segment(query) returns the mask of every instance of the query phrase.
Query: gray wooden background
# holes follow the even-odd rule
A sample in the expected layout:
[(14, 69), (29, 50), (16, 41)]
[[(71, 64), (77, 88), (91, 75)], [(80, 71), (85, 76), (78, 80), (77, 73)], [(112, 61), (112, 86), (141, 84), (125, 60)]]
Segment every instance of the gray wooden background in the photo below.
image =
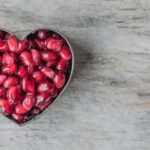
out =
[(33, 29), (40, 27), (52, 27), (57, 29), (64, 33), (71, 41), (76, 53), (76, 66), (73, 79), (66, 91), (57, 103), (53, 106), (50, 111), (38, 120), (24, 127), (18, 127), (0, 115), (0, 150), (150, 150), (150, 0), (57, 0), (0, 0), (0, 26), (8, 29), (21, 37)]

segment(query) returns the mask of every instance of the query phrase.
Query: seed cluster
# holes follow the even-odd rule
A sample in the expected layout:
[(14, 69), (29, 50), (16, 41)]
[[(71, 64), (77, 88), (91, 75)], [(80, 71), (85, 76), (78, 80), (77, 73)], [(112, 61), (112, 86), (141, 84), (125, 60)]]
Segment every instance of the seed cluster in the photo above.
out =
[(70, 49), (67, 43), (63, 37), (57, 33), (53, 31), (41, 29), (30, 34), (23, 40), (18, 40), (15, 36), (4, 31), (0, 30), (0, 111), (5, 115), (20, 124), (28, 121), (46, 109), (54, 100), (59, 94), (62, 90), (64, 86), (68, 79), (70, 73), (71, 67), (72, 54)]

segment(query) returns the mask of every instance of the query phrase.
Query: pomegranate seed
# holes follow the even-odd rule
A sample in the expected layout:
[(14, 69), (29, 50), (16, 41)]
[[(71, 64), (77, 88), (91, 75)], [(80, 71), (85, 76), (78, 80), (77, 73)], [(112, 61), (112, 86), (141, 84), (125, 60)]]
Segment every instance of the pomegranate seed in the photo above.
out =
[(30, 112), (34, 115), (40, 114), (41, 110), (39, 108), (35, 108)]
[(42, 51), (41, 54), (41, 59), (44, 61), (50, 61), (55, 60), (59, 57), (58, 56), (55, 52), (49, 51)]
[(26, 66), (29, 66), (33, 65), (33, 61), (32, 56), (29, 52), (25, 51), (21, 53), (20, 57), (23, 62)]
[(6, 65), (13, 65), (16, 59), (15, 55), (12, 53), (4, 53), (2, 59), (2, 64), (4, 65), (8, 64)]
[(58, 92), (56, 88), (50, 93), (51, 97), (55, 98), (53, 97), (56, 97), (58, 94)]
[(5, 81), (7, 77), (6, 75), (0, 75), (0, 85), (2, 85)]
[(51, 36), (56, 39), (60, 39), (60, 36), (56, 33), (55, 33)]
[(35, 84), (34, 79), (30, 76), (31, 77), (27, 76), (23, 78), (22, 81), (22, 88), (24, 91), (34, 93), (35, 89)]
[(45, 43), (48, 49), (55, 50), (55, 51), (59, 51), (62, 47), (63, 41), (58, 39), (52, 38), (54, 39), (50, 38), (52, 39), (47, 40)]
[(19, 42), (18, 51), (19, 52), (21, 52), (27, 49), (28, 49), (28, 41), (26, 40), (22, 40)]
[(37, 90), (39, 93), (48, 92), (48, 91), (51, 92), (54, 90), (54, 87), (52, 83), (48, 82), (42, 82), (44, 83), (40, 83), (37, 88)]
[(7, 99), (0, 99), (0, 110), (4, 115), (8, 115), (12, 113), (13, 108), (12, 107), (9, 103)]
[(37, 95), (37, 100), (35, 106), (38, 107), (45, 102), (47, 98), (50, 98), (50, 93), (49, 92), (45, 92)]
[(27, 111), (23, 106), (22, 104), (18, 104), (15, 108), (15, 112), (18, 114), (25, 114)]
[(18, 40), (14, 35), (10, 35), (8, 38), (8, 42), (9, 50), (12, 52), (18, 52), (18, 44), (19, 44)]
[(25, 66), (22, 65), (19, 67), (18, 74), (21, 78), (27, 75), (27, 68), (26, 70)]
[(18, 99), (18, 95), (20, 92), (20, 91), (19, 87), (15, 86), (13, 86), (9, 88), (7, 94), (8, 100), (10, 104), (17, 104), (21, 101), (19, 100)]
[(7, 32), (4, 38), (4, 40), (8, 40), (8, 37), (11, 35), (8, 33)]
[(41, 70), (42, 73), (49, 78), (52, 79), (54, 78), (55, 74), (54, 70), (52, 70), (52, 69), (47, 67), (43, 67)]
[(62, 47), (64, 48), (60, 50), (60, 55), (63, 59), (68, 60), (72, 59), (71, 58), (71, 51), (66, 47)]
[(67, 69), (68, 65), (68, 61), (64, 60), (65, 59), (60, 59), (56, 67), (58, 70), (63, 71), (65, 72)]
[(36, 71), (34, 72), (33, 73), (33, 77), (37, 83), (38, 82), (45, 81), (46, 79), (46, 78), (40, 71)]
[(36, 47), (36, 43), (33, 41), (29, 41), (28, 39), (27, 46), (29, 50)]
[(48, 67), (56, 66), (58, 62), (57, 60), (50, 60), (52, 61), (48, 61), (46, 64), (47, 68)]
[(38, 48), (41, 49), (45, 49), (45, 45), (43, 41), (35, 40), (36, 43)]
[(34, 49), (31, 49), (32, 57), (35, 65), (38, 66), (40, 63), (40, 55), (38, 51)]
[(34, 95), (30, 93), (28, 93), (23, 101), (23, 107), (27, 110), (29, 111), (33, 106), (34, 105), (36, 100)]
[(0, 39), (3, 39), (4, 33), (3, 35), (3, 31), (0, 31)]
[(4, 87), (9, 88), (12, 86), (16, 85), (18, 82), (18, 78), (16, 77), (9, 77), (5, 80), (4, 85)]
[(0, 40), (0, 52), (4, 52), (8, 51), (8, 45), (6, 41)]
[(11, 65), (8, 65), (2, 66), (2, 72), (8, 74), (15, 74), (17, 71), (17, 65), (15, 64)]
[(55, 86), (58, 88), (62, 88), (64, 86), (65, 82), (65, 75), (62, 73), (58, 73), (54, 78), (53, 83), (54, 81)]
[(52, 103), (52, 101), (53, 100), (49, 99), (50, 100), (45, 103), (39, 106), (40, 110), (43, 111), (49, 107)]
[(20, 114), (18, 114), (14, 112), (12, 115), (12, 118), (16, 120), (16, 121), (20, 121), (19, 122), (23, 120), (24, 116)]
[(29, 74), (32, 74), (34, 70), (34, 65), (30, 65), (29, 67), (28, 65), (28, 70)]
[(44, 40), (46, 37), (46, 31), (44, 30), (39, 30), (37, 36), (40, 38), (38, 39)]
[(7, 92), (6, 88), (2, 87), (0, 87), (0, 97), (5, 97), (6, 96), (6, 92)]

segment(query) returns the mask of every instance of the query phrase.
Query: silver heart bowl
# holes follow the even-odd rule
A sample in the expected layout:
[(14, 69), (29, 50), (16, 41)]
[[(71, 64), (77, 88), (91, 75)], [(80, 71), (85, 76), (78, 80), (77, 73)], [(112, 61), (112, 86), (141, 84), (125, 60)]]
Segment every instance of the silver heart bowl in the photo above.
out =
[[(52, 106), (53, 105), (55, 104), (62, 94), (63, 94), (70, 82), (74, 71), (75, 61), (75, 57), (73, 49), (69, 41), (63, 34), (56, 30), (51, 28), (40, 28), (36, 29), (30, 32), (25, 36), (21, 39), (26, 39), (29, 35), (34, 34), (36, 31), (44, 29), (42, 30), (45, 30), (56, 33), (62, 37), (66, 42), (67, 43), (72, 54), (72, 56), (70, 68), (70, 73), (68, 79), (65, 84), (62, 90), (57, 97), (53, 100), (52, 104), (50, 104), (48, 108), (47, 108), (39, 114), (35, 116), (31, 119), (28, 121), (24, 123), (18, 124), (20, 123), (18, 123), (12, 119), (2, 114), (6, 118), (12, 121), (16, 124), (20, 126), (23, 126), (33, 121), (34, 120), (36, 120), (46, 113)], [(11, 32), (10, 33), (7, 29), (1, 28), (0, 29), (0, 30), (16, 36), (16, 35)]]

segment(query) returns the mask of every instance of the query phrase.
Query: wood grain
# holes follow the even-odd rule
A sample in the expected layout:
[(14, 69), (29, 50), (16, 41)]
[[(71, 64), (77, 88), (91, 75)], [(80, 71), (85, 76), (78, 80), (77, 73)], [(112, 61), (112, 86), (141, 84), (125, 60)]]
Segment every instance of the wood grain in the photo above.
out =
[(143, 150), (150, 150), (150, 58), (150, 1), (142, 0), (74, 0), (67, 1), (61, 0), (29, 0), (0, 0), (0, 27), (6, 28), (15, 33), (20, 37), (22, 37), (31, 30), (40, 27), (52, 27), (58, 29), (66, 35), (70, 40), (74, 48), (76, 56), (76, 66), (73, 79), (67, 90), (56, 104), (52, 108), (50, 111), (38, 120), (26, 126), (20, 128), (0, 115), (0, 149), (5, 150), (27, 150), (45, 150), (49, 149), (54, 150)]

